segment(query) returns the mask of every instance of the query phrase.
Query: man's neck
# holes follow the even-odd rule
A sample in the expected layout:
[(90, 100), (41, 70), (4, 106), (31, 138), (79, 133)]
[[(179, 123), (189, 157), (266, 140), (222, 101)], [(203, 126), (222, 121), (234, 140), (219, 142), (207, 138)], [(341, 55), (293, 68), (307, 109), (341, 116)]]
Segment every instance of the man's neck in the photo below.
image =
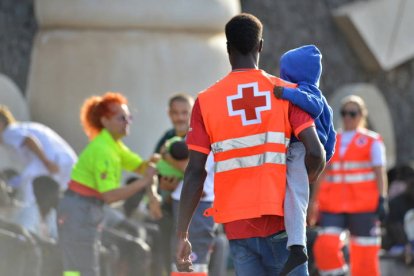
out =
[(246, 55), (237, 55), (232, 61), (232, 70), (249, 69), (258, 69), (258, 55), (254, 54), (250, 54)]
[(189, 130), (184, 131), (181, 131), (175, 130), (175, 135), (181, 137), (185, 137), (187, 135), (188, 131)]

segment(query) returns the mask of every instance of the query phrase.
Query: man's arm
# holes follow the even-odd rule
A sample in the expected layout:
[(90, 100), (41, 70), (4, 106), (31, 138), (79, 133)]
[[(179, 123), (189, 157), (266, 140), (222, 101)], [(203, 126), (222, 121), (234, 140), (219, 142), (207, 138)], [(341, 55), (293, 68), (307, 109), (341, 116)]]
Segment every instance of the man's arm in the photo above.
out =
[(318, 178), (321, 173), (325, 167), (326, 162), (325, 157), (325, 153), (323, 148), (318, 138), (315, 127), (313, 126), (305, 129), (299, 133), (298, 137), (300, 141), (304, 144), (306, 152), (305, 159), (305, 163), (307, 170), (309, 181), (310, 183), (314, 183)]
[(146, 171), (142, 179), (138, 179), (133, 182), (129, 185), (121, 187), (102, 193), (102, 197), (105, 202), (109, 204), (130, 197), (139, 191), (151, 185), (153, 181), (156, 174), (155, 164), (149, 162), (146, 167)]
[(51, 173), (55, 173), (59, 172), (59, 168), (57, 164), (47, 158), (43, 149), (40, 143), (36, 138), (31, 136), (27, 136), (24, 140), (23, 144), (29, 148), (42, 162), (48, 170)]
[(196, 151), (190, 150), (189, 163), (186, 169), (184, 178), (184, 182), (181, 194), (177, 231), (182, 232), (187, 232), (193, 214), (198, 204), (202, 194), (203, 190), (204, 182), (207, 174), (205, 170), (205, 165), (208, 155)]
[(177, 242), (176, 261), (177, 269), (182, 272), (191, 272), (192, 270), (191, 266), (192, 264), (190, 257), (191, 251), (191, 245), (188, 239), (188, 230), (191, 219), (202, 195), (204, 183), (207, 174), (205, 169), (205, 165), (208, 155), (197, 151), (190, 150), (189, 157), (189, 163), (185, 172), (183, 188), (181, 193), (177, 229), (177, 236), (178, 240)]
[(380, 221), (383, 222), (386, 217), (388, 212), (387, 195), (388, 186), (387, 183), (387, 177), (386, 173), (385, 168), (384, 166), (375, 166), (373, 167), (376, 178), (379, 194), (378, 206), (376, 212)]
[(387, 192), (388, 188), (387, 181), (387, 177), (386, 173), (385, 168), (384, 166), (375, 166), (373, 167), (376, 178), (378, 189), (380, 196), (384, 197), (385, 199), (387, 196)]

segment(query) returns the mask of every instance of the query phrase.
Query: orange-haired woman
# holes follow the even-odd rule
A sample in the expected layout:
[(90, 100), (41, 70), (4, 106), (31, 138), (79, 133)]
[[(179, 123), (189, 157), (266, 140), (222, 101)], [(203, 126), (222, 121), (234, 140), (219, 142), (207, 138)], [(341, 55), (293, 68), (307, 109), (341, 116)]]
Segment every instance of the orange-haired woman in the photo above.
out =
[[(81, 153), (78, 160), (73, 169), (68, 189), (60, 203), (58, 213), (59, 244), (63, 255), (64, 276), (99, 276), (98, 246), (100, 237), (100, 232), (103, 215), (103, 204), (109, 203), (128, 198), (151, 184), (156, 171), (153, 164), (142, 160), (140, 156), (132, 152), (122, 143), (121, 139), (128, 134), (131, 117), (127, 104), (127, 99), (119, 93), (108, 92), (102, 96), (92, 96), (85, 101), (81, 110), (81, 121), (85, 132), (91, 141)], [(139, 173), (145, 172), (144, 177), (127, 186), (119, 187), (122, 170), (133, 171)]]

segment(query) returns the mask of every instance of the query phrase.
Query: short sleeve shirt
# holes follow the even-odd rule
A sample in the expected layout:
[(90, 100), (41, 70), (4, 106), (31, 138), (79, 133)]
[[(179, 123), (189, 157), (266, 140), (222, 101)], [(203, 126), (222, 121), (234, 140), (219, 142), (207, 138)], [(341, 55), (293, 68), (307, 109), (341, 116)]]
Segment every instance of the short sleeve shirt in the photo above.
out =
[[(203, 120), (199, 102), (198, 99), (195, 102), (192, 113), (189, 132), (187, 135), (187, 142), (189, 149), (193, 150), (207, 154), (210, 152), (210, 138), (206, 130)], [(297, 136), (305, 129), (309, 127), (314, 125), (314, 122), (310, 115), (302, 110), (298, 107), (290, 103), (289, 104), (289, 121), (293, 130), (295, 135)]]
[(71, 179), (100, 193), (103, 193), (118, 188), (122, 177), (122, 170), (133, 171), (137, 169), (143, 162), (142, 158), (138, 155), (134, 153), (125, 145), (120, 141), (115, 141), (107, 130), (103, 129), (88, 145), (80, 155), (78, 161), (74, 167), (72, 172)]
[(16, 154), (26, 162), (30, 162), (34, 157), (33, 153), (28, 148), (23, 146), (26, 138), (30, 137), (39, 143), (47, 158), (56, 162), (64, 157), (74, 163), (77, 157), (75, 153), (68, 143), (61, 138), (57, 133), (45, 125), (34, 122), (16, 122), (8, 125), (2, 133), (2, 137), (3, 143), (9, 146), (15, 150)]

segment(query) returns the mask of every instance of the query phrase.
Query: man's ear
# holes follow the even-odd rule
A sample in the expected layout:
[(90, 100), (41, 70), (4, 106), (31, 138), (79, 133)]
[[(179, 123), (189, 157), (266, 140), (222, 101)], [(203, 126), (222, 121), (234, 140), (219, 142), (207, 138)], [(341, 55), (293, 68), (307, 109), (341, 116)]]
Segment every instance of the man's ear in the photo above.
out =
[(231, 48), (228, 41), (227, 43), (226, 41), (227, 51), (227, 52), (230, 56), (231, 52)]
[(258, 52), (260, 53), (261, 52), (263, 47), (263, 43), (264, 39), (262, 38), (259, 42)]

